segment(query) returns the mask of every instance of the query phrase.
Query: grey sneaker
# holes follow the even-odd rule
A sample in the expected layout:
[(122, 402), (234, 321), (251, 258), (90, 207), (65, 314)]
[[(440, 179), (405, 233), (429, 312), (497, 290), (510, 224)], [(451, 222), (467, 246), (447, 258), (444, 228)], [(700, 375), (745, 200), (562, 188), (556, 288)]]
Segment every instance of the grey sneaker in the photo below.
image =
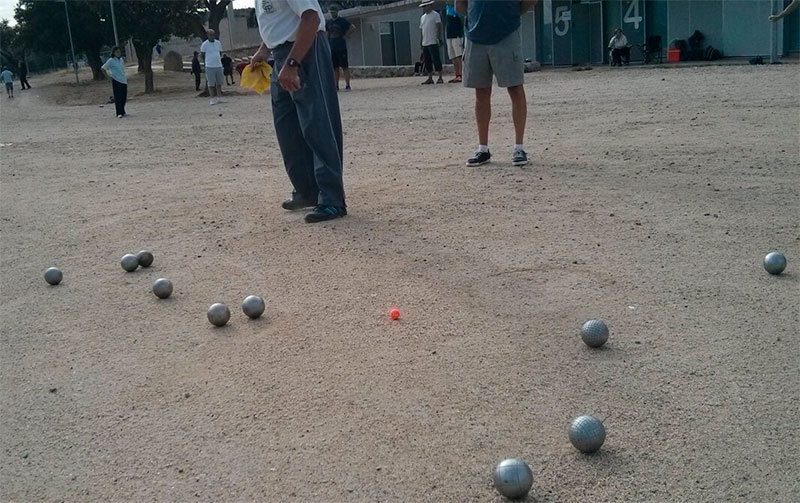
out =
[(523, 149), (519, 149), (514, 151), (512, 158), (512, 164), (515, 166), (523, 166), (528, 164), (528, 160), (527, 153)]
[(482, 165), (489, 162), (491, 158), (491, 155), (489, 151), (484, 152), (480, 151), (476, 151), (474, 155), (466, 161), (466, 165), (472, 167)]

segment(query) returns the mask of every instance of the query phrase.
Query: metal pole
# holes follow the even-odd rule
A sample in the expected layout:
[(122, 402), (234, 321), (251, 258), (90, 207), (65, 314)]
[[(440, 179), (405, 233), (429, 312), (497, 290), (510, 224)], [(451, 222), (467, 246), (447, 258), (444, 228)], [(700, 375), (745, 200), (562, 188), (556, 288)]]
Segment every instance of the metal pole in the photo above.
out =
[(68, 31), (70, 42), (73, 63), (73, 67), (75, 72), (76, 82), (79, 86), (78, 68), (72, 37), (68, 11), (67, 4), (67, 0), (64, 0), (66, 20), (67, 21)]
[(230, 46), (229, 50), (234, 50), (233, 36), (234, 26), (233, 28), (234, 18), (234, 10), (232, 2), (227, 5), (228, 15), (228, 22), (229, 40)]
[[(770, 46), (771, 50), (770, 55), (770, 63), (775, 65), (778, 61), (778, 50), (777, 23), (771, 21), (770, 26)], [(772, 14), (776, 14), (780, 12), (779, 7), (777, 0), (771, 0), (770, 5), (770, 10)]]
[(113, 0), (109, 0), (110, 2), (110, 6), (112, 22), (113, 30), (114, 34), (115, 46), (119, 46), (118, 36), (117, 31), (117, 27), (115, 19), (114, 4)]

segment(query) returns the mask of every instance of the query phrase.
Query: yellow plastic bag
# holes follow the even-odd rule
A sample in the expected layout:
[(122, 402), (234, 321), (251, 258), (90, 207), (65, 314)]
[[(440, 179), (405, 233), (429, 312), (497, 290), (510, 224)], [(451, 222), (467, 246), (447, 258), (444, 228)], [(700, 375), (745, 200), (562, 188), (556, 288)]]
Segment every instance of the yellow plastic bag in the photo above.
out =
[(258, 62), (253, 65), (246, 65), (241, 75), (240, 85), (254, 90), (259, 94), (263, 94), (270, 86), (271, 81), (272, 67), (268, 64), (264, 62)]

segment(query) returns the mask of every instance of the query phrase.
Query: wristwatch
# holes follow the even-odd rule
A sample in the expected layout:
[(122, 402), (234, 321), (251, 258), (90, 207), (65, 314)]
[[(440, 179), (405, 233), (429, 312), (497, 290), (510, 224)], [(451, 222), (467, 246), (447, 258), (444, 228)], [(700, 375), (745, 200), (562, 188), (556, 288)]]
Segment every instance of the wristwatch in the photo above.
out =
[(297, 68), (301, 66), (300, 62), (298, 61), (294, 58), (288, 58), (286, 61), (286, 65), (293, 68)]

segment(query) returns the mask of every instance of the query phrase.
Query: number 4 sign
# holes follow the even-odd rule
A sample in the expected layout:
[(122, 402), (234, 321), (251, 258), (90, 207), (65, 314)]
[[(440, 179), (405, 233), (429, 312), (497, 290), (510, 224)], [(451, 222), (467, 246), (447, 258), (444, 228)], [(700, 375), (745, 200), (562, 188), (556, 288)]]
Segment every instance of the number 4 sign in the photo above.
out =
[(638, 31), (640, 24), (643, 20), (643, 18), (640, 14), (639, 3), (640, 0), (630, 0), (627, 10), (623, 19), (623, 23), (633, 24), (634, 31)]

